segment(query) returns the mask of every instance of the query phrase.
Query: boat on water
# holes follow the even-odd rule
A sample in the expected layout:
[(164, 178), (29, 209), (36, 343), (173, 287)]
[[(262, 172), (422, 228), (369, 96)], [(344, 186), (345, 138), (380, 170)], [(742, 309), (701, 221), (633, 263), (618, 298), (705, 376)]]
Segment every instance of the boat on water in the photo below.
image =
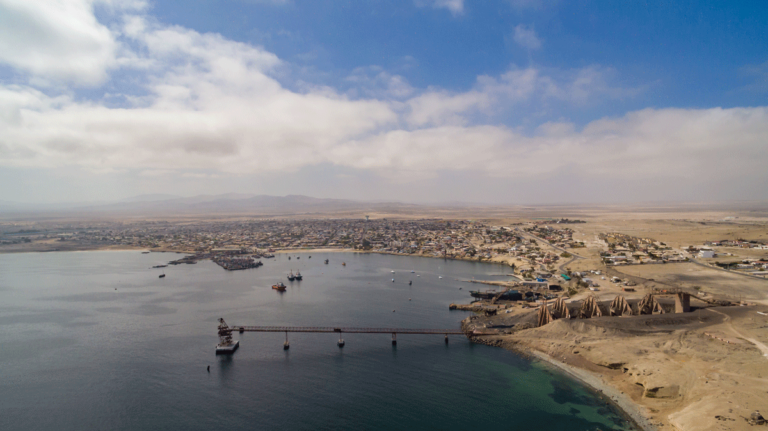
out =
[(296, 278), (294, 279), (300, 281), (304, 278), (303, 277), (300, 272), (301, 271), (297, 271), (297, 272), (294, 278)]
[(143, 251), (142, 254), (148, 254), (151, 252), (147, 251)]
[(329, 259), (325, 259), (325, 264), (328, 264), (329, 263)]
[(292, 257), (288, 256), (288, 260), (291, 260), (291, 258)]
[(391, 273), (395, 273), (395, 271), (393, 270), (391, 270)]
[(159, 278), (165, 278), (166, 276), (164, 273), (160, 275), (159, 274)]
[(409, 285), (412, 285), (412, 280), (410, 280), (409, 283)]
[(346, 263), (344, 262), (343, 261), (342, 266), (346, 266)]
[(286, 290), (286, 286), (284, 283), (280, 282), (279, 282), (274, 285), (272, 285), (272, 289), (274, 289), (280, 291), (284, 291)]
[(291, 271), (287, 277), (289, 281), (294, 281), (296, 278), (292, 271)]
[(390, 280), (393, 282), (395, 282), (395, 279), (393, 278)]
[(300, 259), (300, 256), (295, 257), (298, 259)]

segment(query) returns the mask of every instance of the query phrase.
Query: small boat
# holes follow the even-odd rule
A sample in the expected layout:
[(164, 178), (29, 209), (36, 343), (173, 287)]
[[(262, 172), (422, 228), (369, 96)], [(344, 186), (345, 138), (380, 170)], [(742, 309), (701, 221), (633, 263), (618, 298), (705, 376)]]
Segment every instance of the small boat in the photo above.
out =
[(165, 278), (166, 276), (164, 273), (160, 275), (159, 274), (159, 278)]
[(328, 264), (329, 263), (329, 259), (325, 259), (325, 264)]
[(419, 277), (421, 276), (417, 274), (417, 277)]
[(312, 256), (311, 255), (307, 257), (309, 258), (310, 260)]
[(444, 277), (440, 276), (439, 275), (439, 279), (442, 279)]
[(344, 262), (343, 261), (342, 266), (346, 266), (346, 263)]
[(288, 256), (288, 260), (291, 260), (291, 258), (292, 257)]
[(294, 278), (295, 278), (295, 280), (301, 281), (303, 277), (302, 276), (300, 272), (301, 271), (297, 271), (297, 272)]
[(410, 280), (409, 283), (409, 285), (412, 285), (412, 280)]
[(292, 270), (287, 277), (289, 281), (294, 281), (296, 278), (292, 272)]
[(295, 257), (298, 259), (300, 259), (300, 256)]
[(147, 251), (143, 251), (142, 254), (148, 254), (151, 252)]
[(286, 286), (281, 282), (276, 283), (278, 284), (272, 285), (272, 289), (274, 289), (280, 291), (284, 291), (286, 290)]
[(391, 270), (391, 273), (395, 273), (395, 271), (393, 270)]
[(414, 269), (413, 271), (412, 269), (411, 273), (415, 273)]
[(394, 282), (395, 282), (395, 280), (393, 277), (391, 281)]

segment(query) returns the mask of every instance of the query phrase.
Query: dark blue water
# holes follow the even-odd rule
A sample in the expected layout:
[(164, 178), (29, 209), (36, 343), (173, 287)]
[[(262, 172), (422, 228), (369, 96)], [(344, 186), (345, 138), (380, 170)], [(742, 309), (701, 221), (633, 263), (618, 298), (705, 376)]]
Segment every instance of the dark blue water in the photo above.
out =
[[(162, 270), (148, 268), (180, 257), (174, 254), (142, 254), (132, 251), (0, 255), (0, 430), (204, 430), (217, 429), (240, 430), (385, 430), (396, 429), (463, 430), (471, 428), (490, 430), (589, 430), (627, 429), (618, 413), (580, 384), (502, 349), (473, 344), (456, 335), (445, 346), (442, 335), (400, 335), (394, 348), (388, 335), (345, 334), (346, 347), (338, 349), (335, 334), (290, 334), (291, 349), (283, 351), (284, 333), (237, 333), (242, 345), (233, 357), (215, 356), (217, 318), (224, 317), (230, 325), (282, 325), (458, 328), (465, 312), (447, 311), (450, 302), (467, 301), (469, 285), (458, 280), (505, 273), (505, 267), (465, 262), (366, 254), (313, 253), (288, 261), (284, 254), (255, 270), (227, 272), (209, 261), (165, 268), (166, 278), (157, 279)], [(304, 281), (288, 283), (285, 274), (300, 268)], [(289, 284), (288, 291), (282, 294), (269, 288), (276, 280)]]

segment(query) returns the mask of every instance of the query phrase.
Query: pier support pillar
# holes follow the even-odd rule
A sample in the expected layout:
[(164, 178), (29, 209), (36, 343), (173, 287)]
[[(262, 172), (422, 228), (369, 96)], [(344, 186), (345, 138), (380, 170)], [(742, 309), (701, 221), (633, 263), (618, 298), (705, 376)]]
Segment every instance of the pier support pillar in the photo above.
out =
[(449, 339), (447, 333), (445, 336), (445, 344), (448, 344), (449, 343)]
[(675, 313), (683, 313), (690, 312), (690, 294), (684, 292), (680, 292), (675, 295)]
[(396, 333), (392, 333), (392, 344), (393, 346), (397, 344), (397, 342)]

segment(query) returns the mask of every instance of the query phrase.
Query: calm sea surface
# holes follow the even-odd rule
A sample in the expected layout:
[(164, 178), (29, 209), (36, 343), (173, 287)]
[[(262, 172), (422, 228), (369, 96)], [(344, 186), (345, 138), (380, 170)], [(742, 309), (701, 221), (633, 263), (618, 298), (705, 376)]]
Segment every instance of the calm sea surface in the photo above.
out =
[[(419, 328), (457, 328), (467, 313), (447, 310), (450, 302), (467, 302), (471, 285), (459, 280), (476, 278), (502, 278), (508, 268), (486, 264), (367, 254), (305, 253), (266, 259), (262, 268), (228, 273), (210, 261), (164, 268), (167, 278), (159, 279), (162, 270), (149, 267), (181, 257), (177, 254), (126, 252), (84, 252), (0, 255), (0, 430), (384, 430), (407, 429), (438, 430), (590, 430), (627, 429), (621, 416), (580, 384), (502, 349), (473, 344), (456, 335), (445, 346), (442, 335), (400, 335), (394, 348), (388, 334), (345, 334), (346, 347), (338, 349), (335, 334), (292, 334), (290, 351), (283, 351), (284, 333), (236, 333), (242, 344), (234, 357), (215, 356), (217, 318), (222, 317), (231, 325), (354, 326)], [(285, 275), (290, 270), (301, 270), (305, 280), (288, 284)], [(269, 287), (278, 280), (290, 285), (282, 295)]]

